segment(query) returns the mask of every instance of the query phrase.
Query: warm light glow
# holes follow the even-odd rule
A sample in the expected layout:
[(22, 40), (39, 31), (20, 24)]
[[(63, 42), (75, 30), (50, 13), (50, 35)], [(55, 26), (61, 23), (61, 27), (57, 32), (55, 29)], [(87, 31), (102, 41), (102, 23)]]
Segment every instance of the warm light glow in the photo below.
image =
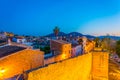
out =
[[(85, 54), (87, 55), (80, 56), (66, 60), (65, 60), (61, 62), (55, 63), (57, 64), (52, 64), (47, 67), (42, 68), (31, 72), (28, 74), (28, 80), (91, 80), (89, 79), (91, 75), (91, 73), (90, 75), (91, 67), (92, 67), (91, 64), (92, 60), (91, 62), (92, 58), (91, 60), (92, 56), (92, 54)], [(61, 57), (66, 55), (65, 59), (66, 58), (67, 58), (68, 55), (65, 53), (63, 54), (62, 52)]]
[(3, 76), (3, 73), (6, 71), (2, 68), (1, 70), (0, 68), (0, 80)]
[(1, 68), (0, 73), (4, 73), (5, 71), (6, 70), (2, 69)]
[(1, 80), (1, 78), (6, 78), (4, 79), (12, 77), (15, 75), (21, 74), (23, 72), (23, 68), (25, 71), (31, 69), (31, 68), (35, 68), (43, 65), (43, 60), (44, 56), (43, 58), (43, 52), (35, 50), (28, 49), (24, 49), (26, 50), (16, 52), (14, 55), (9, 55), (11, 56), (5, 57), (5, 58), (0, 60), (0, 79)]
[[(28, 74), (28, 80), (109, 80), (108, 77), (108, 59), (109, 61), (108, 53), (106, 52), (94, 51), (96, 52), (91, 52), (87, 54), (82, 55), (77, 57), (65, 60), (61, 61), (63, 62), (58, 62), (55, 64), (51, 64), (47, 67), (45, 67), (41, 69), (41, 68), (37, 70), (33, 71)], [(64, 57), (62, 58), (67, 58), (68, 56), (67, 54), (63, 53), (61, 54), (61, 58)], [(114, 79), (116, 80), (120, 80), (120, 79)], [(111, 80), (113, 80), (112, 78)]]
[(62, 59), (65, 59), (66, 58), (66, 54), (63, 53), (62, 55)]

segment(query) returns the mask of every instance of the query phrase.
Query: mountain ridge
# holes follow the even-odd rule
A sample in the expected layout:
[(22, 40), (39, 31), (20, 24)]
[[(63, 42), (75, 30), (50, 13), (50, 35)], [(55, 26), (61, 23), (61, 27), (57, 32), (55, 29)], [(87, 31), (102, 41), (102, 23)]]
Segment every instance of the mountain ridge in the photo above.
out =
[[(95, 38), (95, 36), (89, 35), (85, 35), (81, 33), (77, 32), (63, 33), (65, 32), (60, 32), (59, 31), (58, 36), (70, 36), (75, 37), (80, 36), (78, 37), (86, 36), (88, 38)], [(46, 35), (46, 37), (55, 37), (55, 34), (53, 33), (49, 33), (51, 34)]]

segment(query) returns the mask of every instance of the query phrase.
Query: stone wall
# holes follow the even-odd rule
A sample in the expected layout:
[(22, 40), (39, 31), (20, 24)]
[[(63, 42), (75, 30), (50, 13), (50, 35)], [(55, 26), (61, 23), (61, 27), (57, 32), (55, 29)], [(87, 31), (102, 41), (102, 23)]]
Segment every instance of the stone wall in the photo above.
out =
[(44, 64), (44, 56), (43, 52), (29, 49), (25, 49), (25, 50), (20, 51), (7, 56), (2, 58), (0, 58), (0, 79), (3, 78), (3, 79), (6, 78), (13, 77), (15, 75), (21, 74), (22, 72), (27, 70), (41, 66), (45, 65)]
[(109, 59), (108, 54), (107, 52), (93, 52), (92, 55), (93, 55), (92, 59), (93, 57), (92, 66), (92, 75), (93, 79), (91, 80), (108, 80), (108, 62), (109, 64), (108, 60), (109, 62), (108, 57)]
[(46, 67), (33, 71), (28, 74), (28, 80), (108, 80), (108, 53), (106, 52), (99, 52), (101, 51), (95, 52), (95, 51), (87, 54), (84, 54), (84, 55), (73, 58), (59, 62), (54, 64), (48, 65), (48, 67)]
[(50, 64), (55, 62), (55, 57), (50, 57), (52, 58), (44, 59), (44, 65)]
[(42, 68), (35, 71), (29, 73), (28, 78), (28, 80), (90, 80), (91, 78), (91, 71), (92, 63), (91, 65), (92, 61), (92, 54), (90, 53), (88, 54), (86, 54), (82, 56), (78, 56), (78, 57), (62, 61), (54, 64), (48, 65), (48, 67)]

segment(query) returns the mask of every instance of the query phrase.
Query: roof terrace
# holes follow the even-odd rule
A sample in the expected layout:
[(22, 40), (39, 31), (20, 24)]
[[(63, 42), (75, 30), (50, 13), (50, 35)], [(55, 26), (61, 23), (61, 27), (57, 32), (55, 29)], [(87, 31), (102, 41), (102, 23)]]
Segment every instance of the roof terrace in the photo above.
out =
[(15, 46), (6, 46), (1, 48), (0, 49), (0, 58), (11, 54), (16, 52), (19, 51), (26, 49), (27, 48)]

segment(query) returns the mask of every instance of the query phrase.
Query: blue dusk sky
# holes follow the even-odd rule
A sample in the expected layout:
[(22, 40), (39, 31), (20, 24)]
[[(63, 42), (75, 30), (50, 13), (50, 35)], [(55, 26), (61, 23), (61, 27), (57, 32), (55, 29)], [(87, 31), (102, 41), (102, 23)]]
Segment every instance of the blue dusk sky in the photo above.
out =
[(79, 32), (84, 34), (101, 35), (109, 34), (114, 35), (120, 35), (120, 0), (0, 0), (0, 29), (1, 31), (5, 31), (14, 32), (14, 33), (24, 35), (22, 34), (29, 35), (45, 35), (53, 32), (53, 28), (56, 26), (59, 26), (60, 30), (61, 31), (66, 33), (73, 32)]

